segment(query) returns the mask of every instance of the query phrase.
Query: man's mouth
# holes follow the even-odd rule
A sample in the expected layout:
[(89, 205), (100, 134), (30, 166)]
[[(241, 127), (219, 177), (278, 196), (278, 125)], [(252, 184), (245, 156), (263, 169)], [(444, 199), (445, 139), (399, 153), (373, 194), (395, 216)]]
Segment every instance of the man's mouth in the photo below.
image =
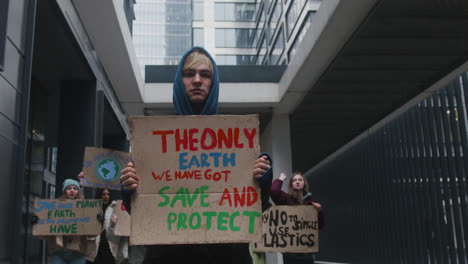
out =
[(197, 94), (205, 93), (204, 92), (204, 90), (200, 89), (192, 89), (191, 92)]

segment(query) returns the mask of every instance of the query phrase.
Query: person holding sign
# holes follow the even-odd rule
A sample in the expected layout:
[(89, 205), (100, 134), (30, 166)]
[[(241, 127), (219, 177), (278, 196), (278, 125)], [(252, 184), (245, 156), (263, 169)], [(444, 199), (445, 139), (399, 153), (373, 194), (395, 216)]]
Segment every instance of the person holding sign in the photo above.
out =
[[(194, 47), (185, 53), (181, 59), (177, 70), (173, 86), (173, 103), (176, 109), (177, 115), (216, 115), (218, 111), (219, 84), (218, 71), (215, 62), (207, 51), (200, 47)], [(180, 263), (184, 262), (205, 263), (250, 263), (252, 262), (249, 252), (248, 244), (244, 243), (238, 244), (202, 244), (155, 246), (147, 251), (150, 261), (161, 263)], [(131, 213), (130, 202), (130, 196), (139, 186), (139, 176), (131, 161), (127, 167), (122, 170), (120, 180), (123, 187), (123, 200), (128, 212)], [(260, 183), (262, 190), (262, 200), (268, 200), (269, 194), (263, 191), (263, 187), (268, 188), (271, 182), (271, 174), (264, 177), (260, 175), (258, 179), (262, 179)]]
[[(285, 173), (281, 173), (279, 178), (274, 180), (271, 187), (271, 198), (276, 205), (311, 205), (318, 210), (318, 219), (319, 229), (323, 228), (323, 214), (321, 205), (312, 199), (312, 195), (308, 190), (308, 184), (301, 173), (296, 172), (292, 176), (289, 182), (288, 193), (286, 193), (281, 189), (284, 181), (287, 177)], [(290, 253), (283, 253), (283, 259), (285, 264), (289, 264), (314, 263), (314, 254)]]
[[(48, 248), (50, 256), (49, 263), (54, 264), (69, 263), (78, 264), (82, 264), (86, 263), (86, 255), (88, 251), (88, 245), (89, 241), (87, 236), (79, 235), (73, 236), (50, 236), (38, 237), (41, 239), (47, 240)], [(66, 179), (63, 183), (63, 189), (62, 187), (63, 194), (58, 200), (66, 200), (83, 199), (82, 195), (80, 192), (80, 186), (78, 182), (72, 179)]]
[(121, 258), (125, 258), (127, 254), (126, 250), (126, 246), (122, 247), (117, 243), (112, 243), (113, 241), (108, 240), (106, 234), (108, 229), (110, 225), (111, 217), (116, 202), (112, 200), (110, 191), (107, 189), (97, 189), (96, 195), (95, 199), (102, 199), (103, 224), (102, 233), (95, 238), (96, 246), (97, 251), (92, 253), (89, 257), (90, 260), (96, 263), (116, 263)]

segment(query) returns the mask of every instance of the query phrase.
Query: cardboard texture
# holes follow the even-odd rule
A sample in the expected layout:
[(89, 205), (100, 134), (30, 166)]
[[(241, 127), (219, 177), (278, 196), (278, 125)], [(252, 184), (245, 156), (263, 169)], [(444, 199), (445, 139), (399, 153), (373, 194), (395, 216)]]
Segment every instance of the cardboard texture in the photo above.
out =
[(88, 200), (80, 199), (76, 200), (40, 199), (34, 200), (34, 213), (39, 219), (38, 223), (33, 225), (33, 236), (66, 235), (100, 235), (102, 226), (96, 215), (102, 211), (102, 200)]
[(123, 204), (122, 200), (118, 200), (117, 203), (114, 208), (114, 213), (118, 218), (115, 228), (115, 235), (120, 236), (130, 236), (130, 216), (126, 210)]
[[(247, 205), (235, 207), (232, 202), (231, 207), (226, 199), (219, 205), (222, 194), (213, 194), (205, 193), (203, 199), (200, 194), (196, 199), (192, 197), (193, 205), (189, 206), (190, 195), (184, 195), (176, 198), (176, 195), (167, 195), (170, 201), (167, 206), (160, 207), (160, 203), (167, 201), (166, 198), (159, 195), (139, 195), (132, 202), (132, 214), (130, 244), (135, 245), (158, 244), (194, 244), (260, 241), (262, 232), (261, 221), (260, 205), (256, 203), (248, 207)], [(175, 199), (178, 201), (171, 208), (171, 202)], [(134, 213), (133, 208), (138, 208), (138, 212)], [(185, 207), (181, 206), (185, 201)], [(209, 206), (203, 208), (203, 204)]]
[(303, 253), (314, 253), (319, 251), (319, 239), (317, 209), (310, 205), (303, 205), (299, 206), (273, 206), (263, 213), (262, 219), (263, 223), (262, 243), (254, 243), (254, 251), (259, 252)]
[[(186, 213), (189, 218), (193, 213), (214, 212), (232, 213), (238, 210), (241, 216), (246, 212), (254, 211), (260, 214), (261, 210), (260, 199), (260, 190), (252, 176), (251, 171), (259, 154), (258, 135), (258, 115), (227, 116), (218, 115), (214, 116), (170, 116), (148, 117), (129, 117), (131, 135), (132, 156), (141, 182), (132, 202), (132, 214), (130, 243), (135, 244), (179, 244), (202, 243), (245, 242), (259, 241), (261, 230), (256, 229), (252, 234), (244, 228), (249, 220), (245, 217), (233, 217), (235, 224), (241, 226), (241, 231), (225, 230), (214, 228), (208, 229), (201, 226), (196, 230), (189, 228), (171, 229), (167, 219), (174, 214)], [(254, 192), (257, 196), (256, 200), (247, 205), (246, 200), (253, 197)], [(260, 227), (261, 217), (256, 217), (254, 227)], [(234, 206), (234, 195), (237, 200), (238, 207)], [(231, 206), (227, 205), (228, 197), (231, 197)], [(201, 205), (201, 196), (205, 200), (205, 204)], [(218, 206), (222, 199), (225, 205)], [(160, 206), (165, 200), (168, 205)], [(238, 206), (242, 200), (245, 206)], [(213, 226), (217, 225), (213, 218)]]
[(85, 150), (83, 166), (83, 170), (85, 177), (81, 180), (81, 184), (84, 186), (96, 188), (102, 188), (120, 190), (121, 186), (119, 179), (120, 177), (120, 172), (131, 160), (131, 155), (127, 152), (122, 152), (104, 148), (86, 147)]

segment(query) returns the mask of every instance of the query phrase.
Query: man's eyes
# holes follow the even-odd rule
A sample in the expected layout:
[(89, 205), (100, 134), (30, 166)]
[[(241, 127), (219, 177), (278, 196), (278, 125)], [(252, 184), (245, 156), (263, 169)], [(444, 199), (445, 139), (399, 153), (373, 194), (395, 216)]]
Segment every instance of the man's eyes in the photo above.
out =
[(193, 71), (184, 71), (183, 74), (184, 77), (193, 77), (195, 74), (195, 72)]
[[(188, 70), (189, 71), (183, 71), (183, 77), (193, 77), (195, 76), (197, 72), (196, 71), (192, 71)], [(211, 72), (207, 72), (201, 71), (203, 72), (199, 72), (200, 76), (204, 78), (211, 78), (212, 76)]]
[(212, 76), (210, 72), (201, 72), (200, 75), (205, 78), (211, 78)]

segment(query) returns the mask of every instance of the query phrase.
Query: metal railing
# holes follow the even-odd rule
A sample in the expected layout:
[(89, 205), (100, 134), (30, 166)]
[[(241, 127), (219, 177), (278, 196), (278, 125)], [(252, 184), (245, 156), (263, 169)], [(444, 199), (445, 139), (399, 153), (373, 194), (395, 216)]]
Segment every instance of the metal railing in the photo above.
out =
[(326, 225), (320, 235), (320, 253), (317, 260), (357, 263), (468, 263), (467, 243), (468, 239), (468, 207), (467, 203), (468, 141), (467, 117), (468, 75), (464, 74), (447, 87), (438, 91), (418, 104), (351, 147), (346, 151), (315, 171), (309, 179), (314, 195), (323, 205)]

